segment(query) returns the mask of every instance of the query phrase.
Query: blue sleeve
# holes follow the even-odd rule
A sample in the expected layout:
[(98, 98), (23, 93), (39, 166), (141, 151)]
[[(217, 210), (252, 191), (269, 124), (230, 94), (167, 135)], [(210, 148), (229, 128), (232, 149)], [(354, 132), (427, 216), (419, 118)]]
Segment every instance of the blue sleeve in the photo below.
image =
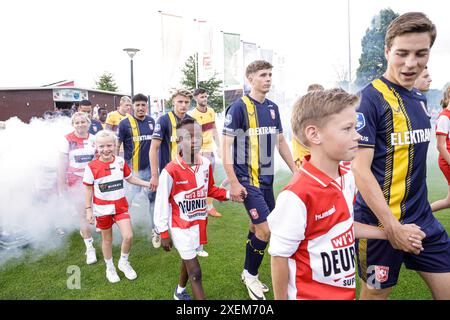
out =
[(126, 125), (127, 121), (122, 121), (119, 123), (118, 132), (118, 137), (119, 141), (123, 142), (125, 141), (127, 137), (128, 131), (126, 127)]
[(152, 138), (154, 139), (163, 140), (165, 131), (166, 131), (166, 122), (168, 121), (164, 121), (166, 117), (164, 116), (162, 116), (157, 119), (153, 133), (153, 134)]
[(278, 133), (283, 133), (283, 130), (281, 118), (278, 106), (277, 106), (276, 110), (277, 114), (277, 125)]
[(244, 118), (243, 109), (242, 105), (238, 102), (231, 104), (226, 113), (223, 130), (223, 135), (233, 136), (237, 136), (237, 130), (241, 130), (245, 131), (244, 124)]
[(373, 147), (375, 146), (377, 130), (379, 126), (380, 116), (378, 110), (379, 107), (376, 104), (367, 87), (361, 94), (361, 101), (359, 106), (357, 109), (357, 122), (356, 129), (358, 133), (362, 136), (359, 142), (359, 145), (364, 147)]

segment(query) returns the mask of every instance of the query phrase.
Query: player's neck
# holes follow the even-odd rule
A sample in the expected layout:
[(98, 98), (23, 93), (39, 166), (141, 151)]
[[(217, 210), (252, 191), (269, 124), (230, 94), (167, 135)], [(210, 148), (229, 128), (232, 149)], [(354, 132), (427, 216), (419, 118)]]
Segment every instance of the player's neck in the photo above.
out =
[(89, 132), (81, 133), (81, 134), (76, 131), (74, 131), (75, 136), (79, 138), (87, 138), (89, 136)]
[(183, 119), (185, 117), (186, 113), (179, 113), (175, 108), (173, 112), (174, 112), (174, 113), (178, 118)]
[(396, 85), (404, 88), (409, 91), (411, 91), (413, 88), (413, 86), (409, 87), (406, 87), (402, 85), (393, 77), (390, 74), (387, 69), (387, 71), (382, 76), (390, 82)]
[(205, 105), (206, 106), (197, 105), (196, 107), (199, 111), (204, 113), (205, 112), (207, 111), (207, 106)]
[(114, 158), (114, 156), (112, 155), (109, 157), (105, 157), (101, 155), (100, 155), (98, 159), (102, 162), (109, 163), (107, 162), (112, 162)]
[(326, 174), (331, 178), (333, 179), (337, 179), (340, 175), (339, 174), (339, 161), (336, 161), (331, 159), (325, 155), (320, 152), (313, 152), (309, 161), (314, 167)]
[(250, 97), (255, 100), (259, 102), (259, 103), (263, 103), (265, 100), (265, 98), (266, 94), (262, 92), (252, 89), (249, 94)]
[(199, 154), (200, 153), (182, 153), (180, 154), (184, 162), (189, 165), (192, 166), (196, 165), (201, 164), (201, 160)]
[(118, 113), (123, 116), (127, 115), (126, 114), (126, 112), (122, 113), (119, 109), (118, 112)]

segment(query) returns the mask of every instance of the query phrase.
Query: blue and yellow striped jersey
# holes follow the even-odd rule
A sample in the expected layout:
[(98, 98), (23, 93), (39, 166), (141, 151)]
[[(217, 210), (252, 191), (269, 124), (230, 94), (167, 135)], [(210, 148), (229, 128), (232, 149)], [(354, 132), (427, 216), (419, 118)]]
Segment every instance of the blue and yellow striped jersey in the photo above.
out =
[[(171, 111), (159, 117), (156, 122), (155, 129), (153, 133), (153, 139), (161, 140), (161, 143), (158, 156), (159, 168), (160, 174), (168, 163), (176, 158), (178, 154), (176, 126), (182, 120), (172, 111)], [(185, 118), (192, 118), (192, 117), (185, 113)]]
[[(423, 225), (432, 217), (431, 209), (427, 197), (426, 174), (426, 167), (427, 151), (431, 136), (431, 124), (424, 95), (414, 88), (410, 91), (381, 77), (364, 88), (361, 93), (361, 102), (357, 112), (357, 130), (361, 134), (360, 147), (370, 147), (375, 149), (371, 169), (394, 216), (401, 222)], [(359, 193), (355, 205), (355, 220), (379, 224), (378, 220), (368, 207)]]
[(131, 115), (129, 117), (125, 118), (120, 122), (118, 136), (119, 140), (123, 142), (124, 150), (124, 158), (130, 165), (131, 170), (135, 173), (150, 168), (149, 156), (149, 152), (151, 144), (151, 141), (155, 125), (154, 119), (147, 115), (144, 120), (140, 120)]
[(248, 183), (254, 186), (265, 189), (271, 188), (273, 184), (274, 166), (274, 150), (277, 140), (278, 133), (282, 133), (282, 126), (278, 106), (267, 98), (262, 104), (246, 95), (232, 104), (227, 110), (223, 130), (224, 135), (235, 137), (233, 148), (233, 153), (234, 169), (238, 180), (242, 183)]

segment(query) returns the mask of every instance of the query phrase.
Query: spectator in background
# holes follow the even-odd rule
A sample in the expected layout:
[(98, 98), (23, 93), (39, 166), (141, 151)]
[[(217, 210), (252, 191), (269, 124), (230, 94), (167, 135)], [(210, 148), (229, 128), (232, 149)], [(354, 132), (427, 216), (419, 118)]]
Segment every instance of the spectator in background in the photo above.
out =
[(79, 106), (77, 111), (79, 112), (83, 112), (87, 114), (91, 122), (90, 124), (89, 131), (90, 134), (94, 135), (99, 131), (103, 129), (102, 124), (98, 121), (94, 119), (93, 118), (92, 103), (88, 100), (82, 100)]
[(124, 97), (121, 97), (119, 105), (117, 110), (110, 113), (108, 115), (105, 122), (105, 129), (108, 129), (118, 134), (118, 130), (120, 121), (124, 119), (129, 115), (132, 104), (130, 97), (126, 96), (122, 96)]

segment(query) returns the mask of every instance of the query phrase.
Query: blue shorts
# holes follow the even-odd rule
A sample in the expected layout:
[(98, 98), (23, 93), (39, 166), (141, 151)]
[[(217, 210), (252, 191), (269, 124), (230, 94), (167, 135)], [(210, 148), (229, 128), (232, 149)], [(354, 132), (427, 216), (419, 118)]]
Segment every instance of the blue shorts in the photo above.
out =
[(247, 196), (244, 201), (245, 207), (253, 224), (258, 224), (262, 223), (266, 221), (269, 214), (275, 207), (275, 200), (273, 190), (273, 188), (263, 189), (249, 185), (250, 184), (243, 183), (242, 185), (246, 188), (247, 192)]
[(373, 287), (382, 289), (391, 287), (397, 284), (401, 266), (404, 261), (407, 269), (418, 271), (433, 273), (443, 273), (450, 272), (450, 240), (443, 226), (434, 218), (428, 226), (422, 226), (422, 231), (426, 234), (426, 238), (422, 240), (424, 250), (418, 255), (394, 249), (387, 240), (365, 240), (361, 239), (356, 241), (356, 249), (358, 261), (358, 267), (359, 277), (364, 280), (367, 284)]

